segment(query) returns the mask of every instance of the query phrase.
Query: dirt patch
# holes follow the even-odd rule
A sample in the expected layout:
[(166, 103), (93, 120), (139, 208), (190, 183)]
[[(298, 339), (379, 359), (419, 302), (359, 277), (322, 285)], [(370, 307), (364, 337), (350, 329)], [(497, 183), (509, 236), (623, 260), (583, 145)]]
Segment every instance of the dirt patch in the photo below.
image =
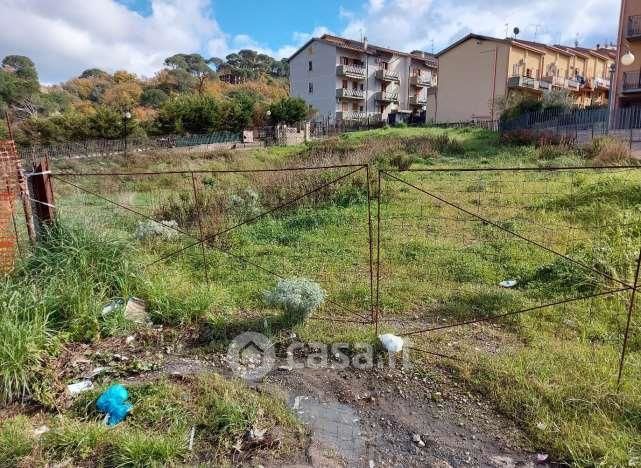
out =
[(275, 386), (288, 392), (290, 396), (290, 405), (311, 428), (313, 442), (338, 466), (487, 466), (492, 467), (533, 466), (534, 455), (523, 448), (527, 442), (521, 431), (478, 397), (469, 393), (448, 378), (443, 371), (435, 371), (428, 376), (393, 370), (363, 370), (302, 369), (289, 371), (277, 371), (268, 376), (262, 385)]

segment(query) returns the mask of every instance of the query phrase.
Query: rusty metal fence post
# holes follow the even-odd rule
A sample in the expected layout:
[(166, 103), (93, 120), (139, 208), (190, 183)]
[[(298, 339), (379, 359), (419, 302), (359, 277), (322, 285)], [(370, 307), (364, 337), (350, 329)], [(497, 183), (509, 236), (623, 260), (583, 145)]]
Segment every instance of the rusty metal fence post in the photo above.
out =
[(617, 389), (620, 388), (621, 381), (623, 374), (625, 364), (625, 360), (629, 338), (632, 317), (635, 307), (636, 292), (639, 286), (639, 279), (641, 268), (641, 251), (636, 264), (636, 270), (628, 308), (626, 326), (624, 334), (624, 339), (619, 364), (617, 382)]
[(48, 159), (45, 158), (33, 163), (33, 172), (28, 176), (30, 195), (30, 199), (32, 203), (32, 210), (34, 214), (34, 224), (36, 229), (36, 233), (41, 236), (43, 227), (52, 223), (55, 217), (55, 206)]

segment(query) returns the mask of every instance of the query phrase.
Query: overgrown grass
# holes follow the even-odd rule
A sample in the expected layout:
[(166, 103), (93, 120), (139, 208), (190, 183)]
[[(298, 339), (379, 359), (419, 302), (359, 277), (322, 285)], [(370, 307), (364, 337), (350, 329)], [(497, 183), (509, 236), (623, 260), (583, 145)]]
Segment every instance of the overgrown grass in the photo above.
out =
[[(49, 418), (47, 423), (51, 429), (38, 439), (32, 437), (33, 424), (28, 418), (19, 416), (0, 423), (0, 466), (15, 466), (25, 462), (34, 463), (70, 461), (85, 466), (130, 466), (135, 467), (186, 464), (202, 462), (219, 464), (253, 459), (276, 460), (293, 450), (300, 450), (305, 433), (280, 399), (248, 389), (243, 383), (229, 380), (215, 374), (201, 376), (183, 384), (162, 380), (129, 386), (130, 398), (134, 409), (124, 422), (112, 428), (103, 424), (101, 415), (95, 410), (95, 401), (101, 389), (83, 394), (66, 415)], [(252, 429), (260, 429), (277, 442), (245, 448), (245, 433)], [(188, 450), (192, 429), (194, 433), (193, 450)]]
[[(82, 214), (63, 210), (81, 199), (66, 188), (56, 200), (71, 225), (89, 225), (95, 231), (60, 230), (0, 288), (0, 302), (8, 306), (10, 320), (0, 324), (2, 376), (6, 399), (38, 394), (47, 359), (63, 339), (87, 341), (122, 330), (123, 322), (103, 320), (99, 310), (112, 297), (140, 296), (147, 301), (153, 321), (175, 325), (208, 322), (215, 350), (247, 328), (276, 335), (283, 325), (279, 311), (266, 306), (263, 293), (276, 285), (275, 272), (284, 277), (304, 276), (320, 283), (330, 296), (318, 314), (340, 317), (354, 310), (369, 314), (367, 187), (364, 171), (303, 201), (247, 224), (205, 246), (204, 258), (199, 245), (151, 266), (144, 266), (194, 241), (183, 235), (171, 240), (137, 241), (133, 235), (138, 218), (85, 199)], [(501, 409), (519, 421), (539, 449), (576, 465), (625, 465), (639, 456), (639, 389), (632, 377), (641, 371), (641, 337), (631, 336), (628, 368), (620, 394), (615, 392), (613, 382), (625, 318), (626, 293), (512, 316), (491, 327), (477, 326), (416, 338), (422, 346), (446, 347), (472, 359), (473, 365), (460, 367), (459, 379), (484, 392)], [(402, 184), (383, 179), (381, 299), (385, 318), (412, 319), (425, 326), (497, 315), (617, 286), (595, 273), (568, 262)], [(639, 175), (635, 172), (458, 173), (405, 173), (399, 176), (511, 231), (545, 245), (621, 281), (630, 281), (641, 235)], [(289, 426), (286, 409), (222, 380), (195, 383), (191, 391), (172, 383), (131, 389), (136, 410), (125, 426), (106, 432), (89, 406), (76, 406), (26, 457), (44, 453), (57, 461), (71, 456), (77, 464), (101, 455), (110, 463), (141, 465), (190, 462), (209, 452), (223, 461), (248, 425)], [(437, 167), (498, 167), (585, 165), (578, 152), (559, 145), (502, 145), (495, 134), (477, 129), (394, 128), (348, 134), (334, 140), (285, 149), (271, 149), (232, 155), (194, 156), (176, 161), (168, 156), (129, 159), (126, 170), (177, 166), (202, 169), (279, 167), (341, 163), (420, 168)], [(210, 233), (243, 220), (251, 209), (232, 210), (229, 197), (254, 190), (261, 210), (273, 207), (339, 176), (340, 172), (307, 174), (245, 174), (197, 177), (198, 188), (208, 207), (203, 216)], [(197, 211), (190, 195), (191, 179), (171, 176), (160, 178), (87, 179), (86, 184), (104, 194), (144, 206), (164, 218), (174, 218), (193, 236), (198, 236)], [(337, 326), (330, 321), (308, 321), (293, 328), (304, 341), (375, 342), (371, 327), (354, 324)], [(185, 452), (185, 441), (192, 424), (198, 428), (195, 455)], [(116, 168), (123, 162), (92, 162), (84, 170)], [(499, 281), (517, 279), (517, 287), (504, 290)], [(21, 437), (19, 421), (5, 437)], [(384, 325), (390, 332), (399, 332), (397, 325)]]

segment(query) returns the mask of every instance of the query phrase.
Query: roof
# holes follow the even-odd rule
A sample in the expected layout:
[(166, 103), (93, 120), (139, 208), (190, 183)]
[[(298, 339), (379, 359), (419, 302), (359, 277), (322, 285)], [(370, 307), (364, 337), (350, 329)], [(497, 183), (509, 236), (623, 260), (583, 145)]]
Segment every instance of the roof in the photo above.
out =
[(426, 66), (435, 68), (439, 66), (435, 55), (424, 52), (415, 51), (411, 53), (404, 52), (367, 43), (367, 48), (365, 42), (358, 41), (327, 34), (325, 34), (319, 38), (313, 38), (308, 41), (289, 57), (287, 61), (290, 61), (306, 48), (313, 42), (320, 42), (361, 53), (366, 53), (372, 55), (397, 55), (407, 57), (424, 62)]
[(444, 54), (457, 47), (461, 44), (471, 39), (501, 43), (523, 48), (542, 54), (547, 54), (546, 50), (551, 50), (567, 56), (573, 56), (577, 55), (585, 58), (589, 55), (597, 56), (603, 59), (616, 59), (616, 51), (611, 49), (597, 49), (597, 50), (578, 47), (573, 47), (561, 45), (549, 45), (537, 42), (511, 38), (501, 39), (493, 37), (471, 33), (462, 38), (436, 54), (436, 58)]
[(500, 39), (488, 36), (481, 35), (472, 33), (470, 33), (439, 52), (436, 55), (437, 58), (453, 49), (457, 47), (461, 44), (471, 39), (474, 39), (482, 41), (487, 41), (504, 43), (508, 43), (509, 41), (505, 39)]

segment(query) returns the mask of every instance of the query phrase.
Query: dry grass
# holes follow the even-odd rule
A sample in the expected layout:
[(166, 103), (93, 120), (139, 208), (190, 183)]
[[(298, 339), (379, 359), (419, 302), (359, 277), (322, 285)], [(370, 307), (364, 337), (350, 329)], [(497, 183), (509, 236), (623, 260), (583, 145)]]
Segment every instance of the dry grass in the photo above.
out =
[(630, 162), (632, 158), (631, 152), (627, 143), (618, 139), (611, 137), (596, 138), (592, 142), (586, 149), (586, 156), (593, 161), (595, 165), (600, 165), (604, 166), (626, 164)]

